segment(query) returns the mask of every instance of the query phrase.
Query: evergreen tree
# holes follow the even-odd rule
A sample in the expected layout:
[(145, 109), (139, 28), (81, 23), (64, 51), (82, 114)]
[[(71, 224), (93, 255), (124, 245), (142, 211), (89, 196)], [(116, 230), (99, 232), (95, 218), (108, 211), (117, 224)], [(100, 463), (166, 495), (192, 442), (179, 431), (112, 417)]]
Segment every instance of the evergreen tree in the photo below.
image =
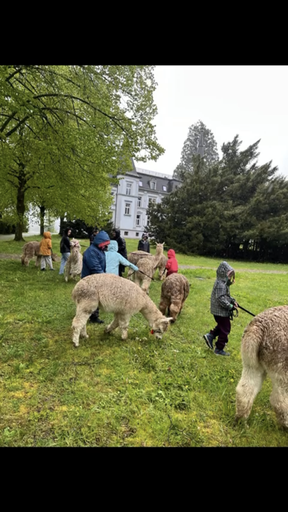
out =
[(198, 154), (203, 157), (206, 164), (210, 165), (218, 161), (219, 158), (217, 149), (217, 145), (213, 133), (205, 126), (203, 122), (199, 120), (198, 122), (190, 126), (187, 138), (184, 143), (181, 154), (181, 159), (172, 176), (174, 177), (182, 179), (184, 172), (192, 172), (193, 168), (192, 162), (193, 156)]

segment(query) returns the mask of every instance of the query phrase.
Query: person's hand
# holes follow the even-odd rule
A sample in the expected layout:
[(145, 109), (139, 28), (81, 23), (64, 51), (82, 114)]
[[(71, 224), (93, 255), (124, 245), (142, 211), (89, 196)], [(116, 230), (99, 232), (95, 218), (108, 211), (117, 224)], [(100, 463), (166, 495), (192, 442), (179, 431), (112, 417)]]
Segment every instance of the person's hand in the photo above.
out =
[(237, 308), (239, 307), (237, 302), (235, 300), (234, 305), (234, 307)]

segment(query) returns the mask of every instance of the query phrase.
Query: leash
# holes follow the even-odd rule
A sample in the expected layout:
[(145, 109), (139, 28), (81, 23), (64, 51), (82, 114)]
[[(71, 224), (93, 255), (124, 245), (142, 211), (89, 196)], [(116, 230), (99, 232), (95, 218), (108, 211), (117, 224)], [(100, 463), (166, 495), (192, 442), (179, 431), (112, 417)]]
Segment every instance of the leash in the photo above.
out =
[(242, 307), (238, 304), (238, 307), (242, 310), (246, 312), (252, 316), (256, 317), (254, 316), (257, 316), (246, 309)]
[[(153, 281), (154, 281), (156, 280), (152, 277), (151, 277), (142, 271), (138, 268), (138, 271)], [(134, 270), (131, 275), (136, 272)]]

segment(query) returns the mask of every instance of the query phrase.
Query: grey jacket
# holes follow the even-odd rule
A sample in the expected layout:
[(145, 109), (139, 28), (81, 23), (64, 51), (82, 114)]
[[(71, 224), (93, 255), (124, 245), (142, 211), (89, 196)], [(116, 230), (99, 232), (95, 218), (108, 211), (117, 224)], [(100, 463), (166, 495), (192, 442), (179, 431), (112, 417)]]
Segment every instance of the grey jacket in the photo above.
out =
[(217, 269), (216, 273), (217, 277), (215, 282), (213, 288), (211, 295), (211, 306), (210, 310), (212, 314), (218, 316), (229, 317), (229, 312), (230, 312), (235, 301), (235, 299), (230, 296), (230, 290), (227, 284), (227, 272), (235, 270), (224, 260)]

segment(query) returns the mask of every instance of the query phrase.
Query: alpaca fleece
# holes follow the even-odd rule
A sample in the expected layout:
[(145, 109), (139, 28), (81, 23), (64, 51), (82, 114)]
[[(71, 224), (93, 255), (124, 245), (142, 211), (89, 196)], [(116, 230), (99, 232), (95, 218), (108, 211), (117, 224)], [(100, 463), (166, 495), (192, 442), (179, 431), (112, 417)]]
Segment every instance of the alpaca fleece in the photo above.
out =
[(183, 275), (175, 273), (167, 277), (162, 284), (161, 289), (161, 296), (160, 300), (159, 309), (164, 316), (168, 308), (168, 315), (171, 315), (174, 322), (176, 320), (182, 309), (183, 305), (189, 294), (190, 286), (187, 278)]
[(113, 274), (96, 274), (85, 277), (78, 282), (72, 292), (72, 297), (76, 305), (76, 314), (72, 322), (73, 334), (73, 342), (76, 347), (79, 345), (79, 336), (87, 338), (86, 325), (89, 317), (98, 307), (106, 312), (110, 312), (114, 313), (114, 320), (106, 327), (105, 332), (108, 333), (119, 327), (121, 331), (123, 340), (127, 339), (128, 335), (128, 327), (131, 316), (139, 312), (144, 316), (152, 329), (154, 335), (157, 339), (161, 339), (163, 334), (167, 329), (172, 318), (165, 318), (151, 299), (134, 283)]
[(241, 351), (243, 368), (241, 378), (236, 389), (236, 420), (248, 418), (250, 414), (254, 400), (261, 388), (264, 380), (267, 374), (271, 379), (273, 388), (270, 398), (271, 404), (276, 414), (279, 423), (284, 427), (288, 428), (288, 341), (287, 337), (288, 329), (288, 306), (278, 306), (266, 310), (256, 316), (245, 329), (242, 337), (241, 346)]

